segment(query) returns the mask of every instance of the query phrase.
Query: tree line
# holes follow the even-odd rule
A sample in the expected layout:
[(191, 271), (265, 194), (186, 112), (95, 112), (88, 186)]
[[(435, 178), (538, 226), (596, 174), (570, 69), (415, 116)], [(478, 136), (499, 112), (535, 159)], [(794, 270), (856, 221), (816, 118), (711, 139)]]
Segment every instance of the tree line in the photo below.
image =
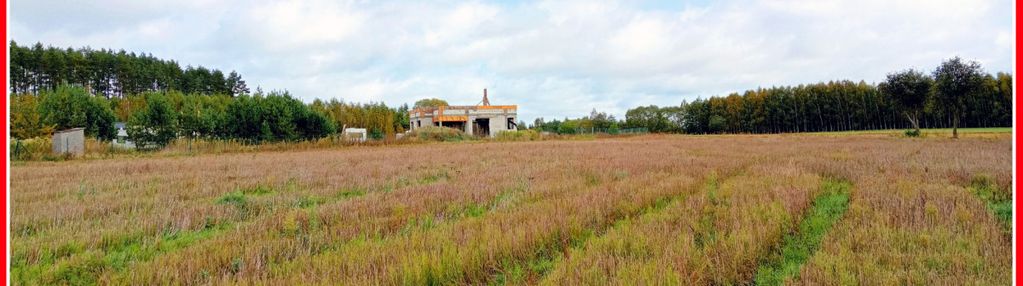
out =
[[(572, 119), (566, 118), (562, 120), (555, 119), (551, 120), (546, 120), (543, 118), (535, 118), (533, 124), (528, 128), (546, 132), (560, 134), (573, 134), (585, 130), (597, 130), (601, 132), (616, 133), (621, 127), (622, 123), (613, 116), (605, 112), (598, 112), (595, 108), (589, 116)], [(517, 125), (521, 127), (526, 127), (525, 122), (521, 122)]]
[[(115, 122), (127, 122), (127, 134), (141, 148), (158, 148), (177, 138), (236, 140), (252, 143), (317, 139), (339, 133), (346, 127), (368, 128), (370, 137), (383, 138), (409, 129), (409, 105), (392, 108), (382, 103), (348, 103), (335, 99), (305, 104), (286, 91), (249, 92), (239, 76), (233, 85), (219, 83), (220, 72), (201, 68), (189, 68), (174, 77), (175, 62), (121, 52), (44, 48), (39, 44), (32, 48), (19, 47), (12, 41), (10, 113), (12, 136), (19, 139), (47, 136), (56, 130), (85, 126), (86, 136), (109, 141), (116, 137)], [(623, 128), (644, 128), (651, 132), (670, 132), (695, 134), (718, 133), (769, 133), (922, 128), (1012, 126), (1012, 76), (1006, 73), (988, 74), (975, 62), (954, 58), (944, 62), (931, 73), (909, 70), (890, 73), (885, 81), (876, 85), (863, 82), (835, 81), (804, 85), (761, 88), (664, 107), (642, 106), (628, 109), (624, 121), (594, 109), (588, 117), (548, 121), (538, 117), (529, 128), (553, 133), (572, 134), (582, 130), (600, 130), (611, 133)], [(77, 57), (88, 59), (107, 57), (120, 58), (115, 65), (153, 68), (145, 72), (127, 72), (117, 67), (113, 73), (99, 72), (107, 62), (88, 60), (81, 62)], [(417, 107), (447, 105), (442, 99), (425, 99), (415, 103)], [(111, 85), (98, 89), (97, 80)]]
[(794, 86), (763, 88), (682, 103), (677, 106), (660, 107), (651, 105), (633, 108), (627, 111), (623, 127), (644, 127), (653, 132), (673, 132), (695, 134), (720, 133), (763, 133), (810, 132), (885, 129), (903, 129), (1012, 126), (1012, 75), (1006, 73), (988, 74), (976, 62), (953, 58), (944, 62), (931, 73), (909, 70), (890, 73), (884, 82), (877, 85), (844, 80)]
[(78, 49), (69, 48), (63, 49), (51, 46), (44, 47), (40, 42), (32, 46), (19, 46), (16, 42), (10, 41), (10, 92), (16, 94), (30, 93), (35, 94), (43, 91), (54, 90), (60, 85), (65, 84), (85, 87), (89, 92), (109, 98), (117, 98), (154, 91), (179, 91), (184, 93), (215, 94), (235, 96), (251, 92), (245, 82), (237, 72), (232, 71), (226, 75), (221, 71), (200, 66), (196, 67), (189, 66), (182, 68), (176, 61), (159, 59), (149, 54), (103, 49), (95, 50), (87, 47)]
[(141, 148), (160, 148), (176, 138), (223, 140), (238, 140), (249, 143), (306, 140), (326, 137), (341, 132), (344, 127), (368, 128), (371, 137), (382, 138), (405, 131), (408, 127), (408, 105), (392, 108), (380, 103), (348, 103), (335, 99), (328, 101), (317, 100), (307, 105), (286, 91), (263, 92), (259, 87), (252, 94), (239, 74), (233, 71), (226, 76), (220, 70), (189, 66), (183, 70), (176, 61), (156, 58), (149, 54), (136, 54), (123, 51), (44, 47), (40, 42), (31, 47), (20, 46), (12, 40), (10, 47), (11, 59), (10, 74), (11, 136), (22, 139), (47, 136), (56, 130), (84, 127), (87, 136), (101, 140), (113, 140), (117, 135), (115, 122), (125, 122), (127, 136)]
[(163, 147), (176, 138), (219, 140), (237, 140), (250, 143), (308, 140), (322, 138), (341, 132), (344, 126), (367, 128), (374, 137), (381, 138), (402, 132), (408, 127), (407, 106), (392, 109), (381, 103), (356, 104), (333, 100), (326, 102), (317, 100), (307, 105), (286, 91), (257, 92), (233, 97), (226, 95), (185, 94), (179, 91), (152, 91), (110, 99), (89, 93), (84, 87), (72, 85), (60, 85), (52, 90), (44, 90), (37, 93), (11, 94), (11, 135), (19, 139), (47, 136), (55, 130), (79, 127), (85, 127), (86, 136), (108, 141), (116, 138), (115, 122), (125, 122), (127, 135), (140, 149), (153, 149)]

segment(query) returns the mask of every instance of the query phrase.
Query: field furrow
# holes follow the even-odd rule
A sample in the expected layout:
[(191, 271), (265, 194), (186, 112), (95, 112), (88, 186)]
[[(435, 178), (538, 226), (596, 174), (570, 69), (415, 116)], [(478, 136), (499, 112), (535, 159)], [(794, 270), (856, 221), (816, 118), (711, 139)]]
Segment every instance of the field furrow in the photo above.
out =
[(741, 284), (752, 276), (761, 257), (769, 253), (799, 217), (816, 191), (819, 178), (791, 167), (771, 169), (755, 168), (734, 177), (708, 181), (700, 191), (684, 199), (675, 201), (662, 210), (621, 223), (606, 234), (570, 252), (541, 283), (548, 285), (612, 285), (636, 283), (645, 284)]

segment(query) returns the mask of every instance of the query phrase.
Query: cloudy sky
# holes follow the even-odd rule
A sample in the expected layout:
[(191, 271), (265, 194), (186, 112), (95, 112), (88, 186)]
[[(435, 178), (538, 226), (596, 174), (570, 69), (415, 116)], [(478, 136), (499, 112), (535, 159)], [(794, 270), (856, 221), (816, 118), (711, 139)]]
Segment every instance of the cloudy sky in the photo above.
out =
[(487, 87), (493, 104), (518, 104), (522, 119), (584, 116), (593, 108), (621, 116), (634, 105), (677, 105), (681, 101), (755, 88), (843, 79), (878, 81), (888, 72), (909, 68), (932, 70), (942, 59), (958, 56), (979, 61), (988, 72), (1011, 71), (1015, 38), (1012, 1), (874, 1), (574, 1), (324, 1), (109, 0), (87, 1), (13, 0), (10, 6), (9, 35), (21, 44), (40, 42), (48, 45), (122, 49), (150, 54), (182, 63), (238, 71), (252, 88), (286, 89), (304, 100), (335, 98), (356, 102), (382, 101), (392, 106), (431, 96), (446, 99), (452, 104), (476, 104)]

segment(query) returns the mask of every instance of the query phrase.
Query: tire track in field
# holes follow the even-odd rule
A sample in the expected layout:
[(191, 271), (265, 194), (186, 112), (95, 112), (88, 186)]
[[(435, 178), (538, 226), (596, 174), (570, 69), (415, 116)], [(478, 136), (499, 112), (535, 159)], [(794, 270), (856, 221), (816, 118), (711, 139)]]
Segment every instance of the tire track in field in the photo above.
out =
[(493, 273), (492, 278), (488, 283), (494, 285), (534, 284), (540, 281), (562, 261), (564, 257), (573, 251), (579, 251), (590, 239), (599, 239), (605, 234), (619, 228), (622, 225), (662, 211), (669, 206), (678, 202), (683, 201), (695, 195), (699, 195), (717, 188), (721, 180), (726, 180), (741, 172), (741, 168), (728, 171), (719, 176), (717, 170), (713, 170), (703, 179), (704, 183), (702, 188), (695, 192), (684, 192), (657, 200), (639, 212), (622, 217), (608, 225), (606, 229), (595, 229), (570, 239), (568, 245), (562, 244), (553, 249), (540, 249), (541, 255), (530, 260), (504, 265)]
[[(454, 177), (446, 174), (437, 176), (429, 175), (414, 181), (399, 179), (372, 189), (376, 191), (360, 191), (350, 199), (315, 204), (305, 209), (289, 209), (253, 222), (248, 222), (229, 236), (219, 236), (191, 250), (195, 255), (175, 256), (171, 261), (155, 261), (146, 267), (153, 267), (152, 271), (141, 271), (155, 276), (143, 276), (127, 273), (111, 278), (118, 281), (151, 282), (182, 281), (180, 276), (185, 276), (185, 280), (194, 283), (238, 275), (253, 275), (263, 273), (279, 262), (330, 250), (337, 244), (344, 244), (351, 240), (380, 239), (424, 226), (422, 222), (438, 218), (442, 221), (456, 221), (463, 218), (481, 215), (481, 205), (495, 204), (529, 186), (524, 179), (510, 180), (505, 184), (498, 184), (490, 191), (473, 193), (452, 188), (449, 183)], [(197, 267), (190, 260), (198, 255), (209, 255), (217, 253), (218, 261), (211, 265)], [(189, 268), (174, 276), (164, 276), (157, 265), (166, 263)], [(381, 205), (379, 212), (368, 212), (362, 208), (346, 208), (354, 204), (374, 204)], [(242, 242), (229, 243), (241, 240), (257, 242), (263, 247), (255, 249), (245, 247)], [(336, 223), (357, 223), (349, 227), (328, 227)], [(413, 197), (405, 203), (414, 203), (418, 205), (387, 201), (399, 200), (404, 197)], [(362, 211), (362, 215), (354, 215), (346, 210)], [(261, 261), (246, 260), (239, 257), (255, 257)], [(224, 247), (231, 247), (230, 254), (224, 254)], [(263, 251), (275, 249), (269, 257)], [(336, 217), (332, 214), (343, 214), (345, 217)], [(333, 229), (344, 233), (329, 232)]]
[(540, 281), (520, 281), (516, 283), (556, 285), (616, 283), (637, 284), (736, 284), (746, 280), (755, 272), (759, 254), (769, 252), (774, 237), (781, 238), (783, 226), (788, 224), (792, 212), (802, 210), (812, 199), (813, 190), (819, 185), (819, 177), (799, 172), (798, 168), (776, 171), (759, 168), (755, 170), (747, 169), (734, 175), (727, 175), (717, 180), (708, 180), (700, 191), (673, 201), (664, 208), (622, 222), (602, 235), (591, 239), (582, 246), (571, 249)]
[(786, 234), (783, 240), (783, 244), (779, 245), (778, 252), (774, 253), (761, 265), (751, 284), (758, 285), (781, 285), (787, 280), (797, 276), (801, 267), (809, 260), (820, 246), (827, 233), (842, 217), (849, 207), (851, 183), (845, 180), (824, 179), (821, 184), (822, 193), (815, 198), (813, 205), (803, 217), (797, 230), (792, 233)]
[[(284, 184), (275, 187), (265, 184), (260, 184), (243, 188), (237, 188), (209, 202), (232, 209), (235, 214), (225, 220), (205, 222), (202, 228), (193, 230), (164, 231), (149, 235), (144, 231), (138, 231), (127, 234), (112, 236), (97, 248), (91, 248), (83, 246), (61, 246), (61, 249), (44, 250), (43, 257), (30, 264), (27, 257), (16, 253), (12, 265), (13, 281), (54, 283), (73, 282), (67, 279), (96, 283), (109, 280), (111, 276), (122, 274), (131, 266), (147, 262), (163, 254), (173, 252), (210, 239), (215, 239), (233, 230), (251, 225), (257, 225), (281, 211), (288, 211), (294, 208), (311, 208), (323, 203), (340, 202), (376, 192), (387, 192), (436, 183), (448, 179), (448, 174), (431, 173), (416, 181), (399, 179), (368, 188), (357, 187), (340, 189), (336, 195), (323, 199), (312, 205), (304, 204), (300, 199), (291, 204), (292, 198), (276, 198), (271, 195), (300, 192), (301, 187), (291, 180)], [(93, 269), (83, 273), (80, 269)]]
[[(488, 213), (484, 220), (467, 220), (429, 232), (419, 233), (412, 237), (395, 237), (382, 241), (361, 242), (328, 254), (317, 256), (302, 262), (291, 263), (275, 273), (270, 280), (261, 280), (255, 283), (301, 283), (327, 277), (353, 284), (382, 282), (419, 284), (442, 283), (484, 284), (495, 278), (496, 272), (504, 266), (541, 257), (544, 250), (562, 251), (569, 247), (572, 240), (586, 237), (587, 233), (600, 232), (621, 219), (637, 215), (666, 198), (678, 195), (681, 184), (689, 185), (697, 182), (690, 177), (684, 177), (664, 171), (653, 171), (620, 183), (615, 191), (605, 186), (595, 190), (579, 192), (565, 198), (549, 198), (502, 212)], [(487, 241), (473, 238), (492, 237), (497, 240)], [(288, 277), (313, 280), (288, 281)], [(389, 264), (395, 261), (405, 261), (398, 265)], [(501, 235), (491, 231), (500, 231)]]

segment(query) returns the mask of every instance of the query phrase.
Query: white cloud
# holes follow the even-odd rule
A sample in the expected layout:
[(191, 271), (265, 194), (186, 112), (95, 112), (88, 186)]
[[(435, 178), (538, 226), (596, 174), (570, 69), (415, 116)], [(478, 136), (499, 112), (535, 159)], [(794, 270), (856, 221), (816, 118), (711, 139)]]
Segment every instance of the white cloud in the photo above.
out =
[(340, 4), (334, 1), (302, 1), (292, 0), (251, 7), (242, 15), (242, 23), (254, 41), (273, 51), (302, 49), (327, 45), (337, 45), (360, 29), (366, 16), (353, 8), (350, 3)]
[(383, 101), (392, 106), (426, 97), (441, 97), (459, 105), (477, 103), (482, 89), (489, 88), (494, 103), (519, 105), (524, 120), (536, 117), (557, 118), (583, 116), (594, 108), (622, 116), (629, 107), (651, 104), (668, 105), (691, 99), (761, 87), (842, 79), (878, 81), (889, 71), (911, 68), (930, 70), (942, 60), (956, 55), (980, 61), (988, 71), (1011, 71), (1015, 38), (1012, 3), (1006, 0), (972, 1), (835, 1), (762, 0), (640, 6), (628, 1), (438, 2), (292, 0), (288, 1), (131, 1), (115, 0), (79, 2), (15, 0), (11, 5), (10, 35), (20, 43), (41, 42), (61, 46), (127, 49), (190, 64), (239, 71), (251, 85), (271, 89), (287, 89), (304, 100), (338, 98), (348, 101)]

